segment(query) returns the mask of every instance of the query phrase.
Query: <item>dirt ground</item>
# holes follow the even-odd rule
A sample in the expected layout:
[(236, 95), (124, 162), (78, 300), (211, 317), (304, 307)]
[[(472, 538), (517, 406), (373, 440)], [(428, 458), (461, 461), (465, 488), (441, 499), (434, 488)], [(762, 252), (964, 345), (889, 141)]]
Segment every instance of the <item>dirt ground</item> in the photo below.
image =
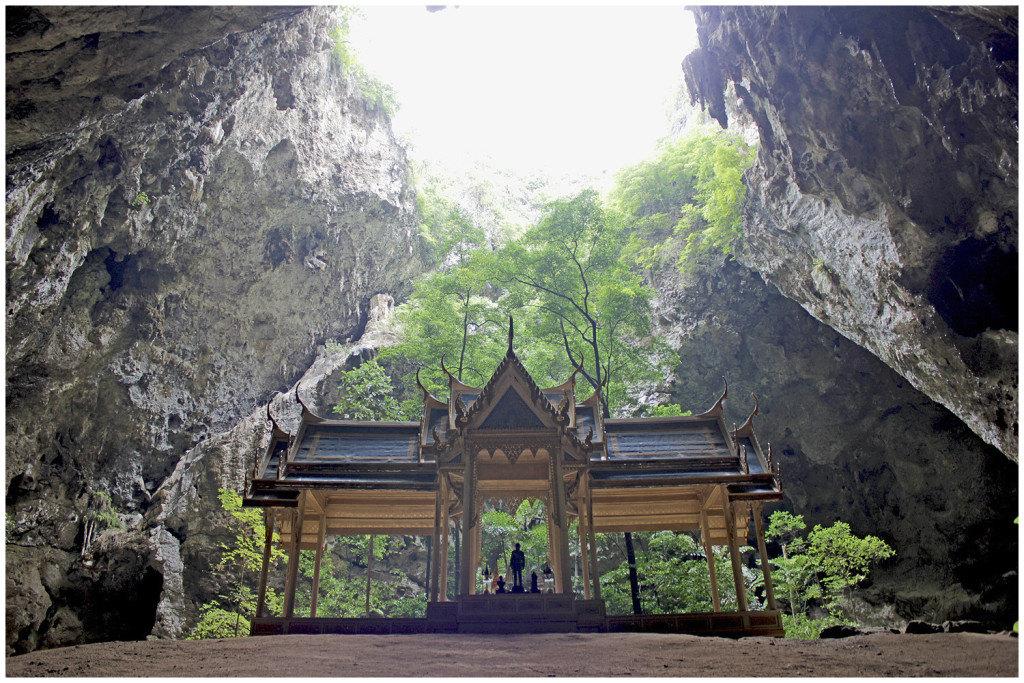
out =
[(872, 677), (885, 676), (1018, 676), (1018, 639), (1006, 635), (960, 634), (909, 635), (875, 634), (835, 640), (806, 641), (771, 638), (722, 639), (682, 635), (610, 634), (434, 635), (378, 635), (272, 636), (206, 641), (164, 641), (99, 643), (30, 653), (6, 659), (6, 676), (134, 677), (255, 676), (403, 677), (412, 676), (480, 677), (609, 676), (737, 677), (758, 676)]

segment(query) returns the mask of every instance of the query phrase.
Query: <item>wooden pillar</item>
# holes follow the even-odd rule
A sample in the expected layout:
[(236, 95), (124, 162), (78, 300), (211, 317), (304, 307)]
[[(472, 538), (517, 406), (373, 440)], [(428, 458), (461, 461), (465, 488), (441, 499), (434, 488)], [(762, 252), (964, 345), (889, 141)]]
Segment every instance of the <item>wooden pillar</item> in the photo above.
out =
[(551, 490), (552, 510), (548, 512), (553, 519), (553, 531), (555, 531), (555, 541), (552, 546), (557, 566), (555, 578), (556, 592), (572, 594), (571, 572), (568, 548), (568, 531), (563, 474), (561, 446), (558, 451), (549, 454), (549, 470)]
[(266, 510), (264, 515), (265, 535), (265, 543), (260, 575), (258, 593), (258, 599), (255, 617), (262, 617), (265, 607), (266, 592), (267, 586), (269, 565), (272, 549), (274, 527), (276, 520), (276, 514), (272, 511)]
[(585, 474), (586, 492), (586, 508), (588, 541), (591, 551), (589, 555), (591, 576), (593, 581), (593, 597), (601, 600), (600, 579), (597, 563), (597, 549), (593, 518), (593, 501), (589, 473)]
[(466, 465), (464, 470), (462, 531), (464, 544), (460, 565), (460, 595), (471, 595), (475, 589), (475, 569), (470, 539), (475, 509), (475, 489), (474, 474), (476, 457), (476, 453), (466, 453)]
[(701, 524), (701, 533), (702, 543), (708, 564), (710, 584), (713, 609), (716, 612), (721, 612), (721, 605), (717, 581), (717, 575), (709, 528), (706, 513), (702, 510), (700, 514)]
[(320, 576), (321, 562), (325, 543), (326, 521), (326, 510), (319, 520), (318, 527), (317, 542), (314, 571), (311, 596), (310, 617), (314, 619), (317, 615), (318, 593)]
[(469, 562), (470, 566), (471, 586), (471, 594), (476, 594), (477, 574), (480, 568), (480, 558), (482, 547), (482, 525), (479, 521), (482, 510), (482, 500), (477, 496), (475, 503), (477, 509), (473, 517), (478, 521), (471, 529), (469, 537), (469, 541), (466, 545), (470, 552)]
[(365, 613), (368, 617), (370, 613), (369, 605), (370, 603), (370, 596), (371, 574), (374, 557), (375, 534), (370, 536), (369, 544), (367, 570), (365, 594)]
[(442, 483), (440, 475), (435, 496), (435, 510), (433, 534), (431, 541), (430, 564), (429, 601), (434, 602), (438, 601), (439, 589), (439, 577), (441, 526), (442, 516), (441, 512), (442, 504)]
[(576, 508), (582, 513), (578, 515), (578, 533), (580, 552), (580, 559), (582, 566), (582, 579), (584, 595), (584, 599), (588, 600), (591, 599), (592, 592), (590, 583), (589, 554), (586, 518), (584, 501), (580, 500)]
[(738, 610), (744, 612), (748, 610), (739, 552), (737, 538), (737, 529), (732, 508), (732, 503), (729, 499), (727, 490), (723, 490), (722, 494), (729, 548), (737, 599)]
[(753, 513), (759, 554), (764, 581), (767, 605), (769, 610), (777, 610), (778, 608), (775, 598), (769, 563), (768, 561), (764, 538), (763, 517), (763, 503), (757, 503), (754, 507)]
[(448, 498), (447, 483), (442, 483), (443, 492), (442, 505), (442, 534), (440, 550), (440, 558), (439, 563), (441, 568), (440, 577), (440, 588), (439, 599), (442, 601), (448, 601), (448, 579), (449, 575), (448, 558), (449, 534), (450, 529), (449, 508), (450, 503)]
[(288, 559), (283, 610), (284, 618), (290, 618), (294, 616), (295, 595), (299, 565), (299, 559), (301, 536), (304, 519), (305, 494), (299, 496), (297, 509), (293, 511), (291, 531), (291, 543), (289, 544)]

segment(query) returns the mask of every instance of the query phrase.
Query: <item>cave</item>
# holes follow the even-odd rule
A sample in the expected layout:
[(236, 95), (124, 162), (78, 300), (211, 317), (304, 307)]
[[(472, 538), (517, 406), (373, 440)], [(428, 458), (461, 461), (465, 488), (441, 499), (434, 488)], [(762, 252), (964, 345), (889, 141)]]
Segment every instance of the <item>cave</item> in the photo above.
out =
[[(227, 590), (214, 559), (232, 532), (217, 492), (243, 488), (276, 420), (298, 425), (304, 400), (328, 415), (344, 375), (397, 343), (389, 312), (414, 299), (420, 282), (461, 262), (450, 233), (425, 229), (433, 219), (450, 231), (471, 227), (458, 249), (480, 244), (493, 253), (541, 221), (547, 203), (622, 180), (553, 166), (546, 177), (484, 166), (445, 167), (403, 138), (389, 85), (366, 70), (337, 33), (353, 17), (333, 7), (39, 7), (7, 7), (7, 382), (8, 654), (95, 641), (185, 637), (200, 619), (201, 606)], [(651, 293), (648, 332), (634, 340), (643, 349), (664, 342), (673, 367), (623, 404), (638, 412), (666, 404), (703, 405), (729, 383), (728, 424), (744, 422), (758, 396), (758, 429), (782, 463), (783, 509), (804, 513), (809, 526), (845, 519), (857, 535), (875, 534), (896, 549), (850, 597), (859, 619), (882, 629), (917, 621), (977, 620), (993, 630), (1010, 628), (1017, 610), (1018, 310), (1017, 8), (696, 7), (694, 49), (673, 42), (670, 121), (657, 124), (664, 150), (695, 130), (733, 135), (751, 150), (749, 164), (729, 177), (740, 186), (729, 246), (686, 269), (679, 254), (716, 216), (694, 204), (674, 214), (656, 201), (620, 242), (647, 247), (627, 270)], [(536, 119), (556, 121), (566, 138), (592, 117), (569, 118), (534, 94), (507, 98), (492, 120), (469, 107), (448, 106), (453, 148), (483, 131), (512, 139)], [(82, 524), (99, 494), (109, 496), (117, 519), (93, 555), (83, 552)], [(632, 78), (583, 53), (574, 56), (579, 78), (606, 70), (602, 89), (625, 90)], [(515, 69), (459, 88), (481, 97), (497, 83), (530, 79)], [(490, 281), (465, 304), (496, 303), (512, 286)], [(614, 125), (590, 137), (590, 147), (612, 147), (633, 124)], [(667, 182), (673, 200), (696, 193), (702, 175)], [(465, 326), (482, 348), (499, 313)], [(469, 10), (429, 6), (417, 12), (442, 22)], [(394, 376), (416, 374), (409, 358), (384, 363)], [(421, 398), (413, 383), (399, 399)]]
[(1018, 258), (1016, 250), (1008, 250), (995, 238), (984, 239), (969, 238), (950, 247), (942, 254), (933, 274), (933, 284), (928, 297), (937, 312), (955, 334), (966, 337), (975, 337), (988, 330), (1018, 330)]

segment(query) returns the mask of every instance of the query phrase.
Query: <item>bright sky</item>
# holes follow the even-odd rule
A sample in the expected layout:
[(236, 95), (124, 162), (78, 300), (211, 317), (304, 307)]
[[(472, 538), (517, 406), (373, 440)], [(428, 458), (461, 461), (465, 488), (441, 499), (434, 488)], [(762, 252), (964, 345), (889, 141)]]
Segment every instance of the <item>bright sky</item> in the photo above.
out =
[(698, 44), (692, 14), (680, 6), (630, 7), (598, 6), (552, 7), (451, 6), (440, 12), (429, 12), (422, 6), (362, 7), (363, 19), (354, 22), (350, 35), (361, 64), (395, 88), (402, 107), (394, 121), (396, 130), (412, 141), (415, 158), (437, 161), (456, 169), (485, 158), (498, 167), (525, 173), (538, 169), (556, 175), (611, 173), (652, 154), (656, 140), (667, 133), (666, 111), (680, 78), (681, 59)]

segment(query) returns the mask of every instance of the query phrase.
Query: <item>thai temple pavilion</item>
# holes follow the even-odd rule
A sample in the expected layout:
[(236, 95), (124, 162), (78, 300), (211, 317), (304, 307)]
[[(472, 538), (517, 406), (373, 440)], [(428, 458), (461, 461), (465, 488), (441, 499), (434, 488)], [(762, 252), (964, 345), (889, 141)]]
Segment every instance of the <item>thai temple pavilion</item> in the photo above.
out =
[[(538, 388), (513, 351), (511, 329), (508, 352), (484, 388), (469, 387), (450, 374), (448, 401), (439, 400), (424, 389), (424, 412), (419, 422), (382, 422), (324, 419), (304, 407), (296, 434), (287, 434), (275, 424), (269, 448), (259, 457), (243, 503), (266, 509), (267, 537), (253, 634), (300, 633), (590, 631), (633, 630), (731, 635), (779, 635), (783, 632), (768, 573), (761, 510), (763, 502), (782, 500), (780, 480), (753, 433), (750, 418), (739, 429), (728, 430), (723, 419), (724, 392), (710, 410), (695, 416), (612, 419), (602, 417), (598, 391), (579, 402), (575, 394), (575, 373), (561, 386)], [(354, 534), (433, 535), (426, 618), (317, 618), (315, 594), (325, 536)], [(698, 531), (710, 572), (713, 613), (606, 616), (598, 575), (594, 533), (655, 530)], [(547, 562), (554, 579), (550, 593), (478, 594), (483, 502), (504, 500), (512, 509), (524, 499), (539, 499), (546, 505), (549, 547)], [(765, 580), (767, 611), (750, 611), (745, 593), (738, 546), (746, 542), (751, 517)], [(282, 617), (263, 616), (273, 528), (288, 556)], [(299, 550), (317, 551), (311, 615), (294, 615)], [(447, 594), (449, 529), (458, 524), (464, 538), (456, 597)], [(583, 596), (573, 594), (568, 529), (578, 519)], [(716, 577), (711, 547), (726, 546), (731, 557), (732, 577)], [(718, 584), (731, 579), (736, 587), (738, 611), (722, 612)]]

